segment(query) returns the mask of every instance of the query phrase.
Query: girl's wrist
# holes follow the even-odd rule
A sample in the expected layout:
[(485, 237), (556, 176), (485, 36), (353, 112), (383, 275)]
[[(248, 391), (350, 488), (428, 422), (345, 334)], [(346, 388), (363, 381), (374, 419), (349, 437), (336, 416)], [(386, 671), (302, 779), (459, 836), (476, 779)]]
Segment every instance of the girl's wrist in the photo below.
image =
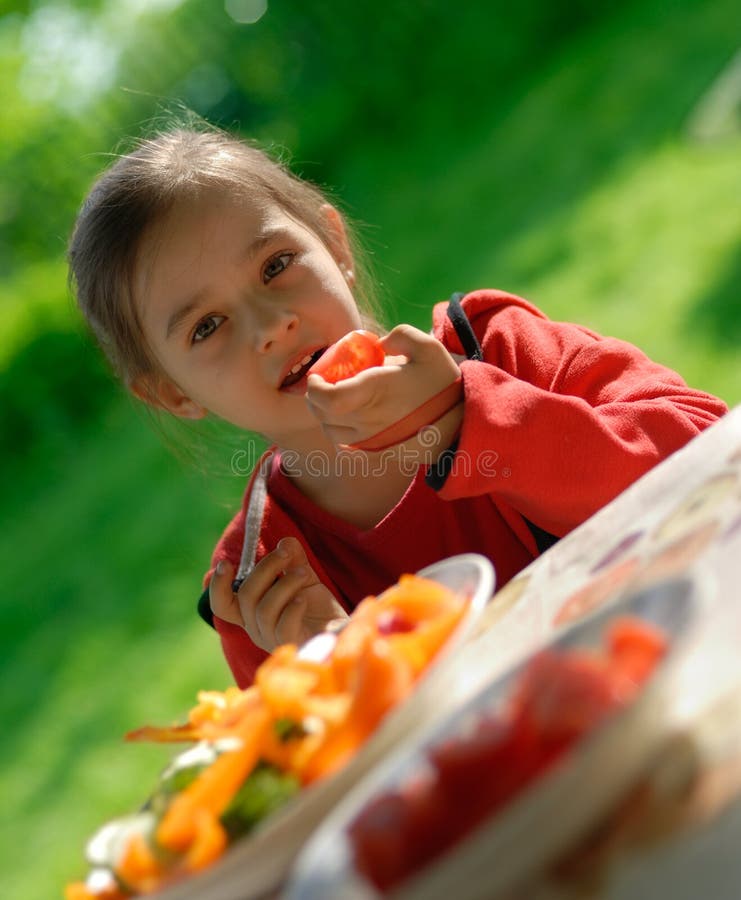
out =
[(452, 429), (441, 435), (442, 439), (435, 453), (431, 454), (427, 462), (425, 480), (428, 486), (436, 491), (441, 490), (445, 483), (452, 469), (459, 445), (463, 421), (463, 404), (460, 404), (460, 414), (456, 420), (452, 419), (449, 424)]
[(442, 455), (456, 442), (460, 434), (463, 419), (464, 403), (460, 402), (431, 425), (425, 426), (407, 440), (384, 452), (394, 454), (406, 472), (420, 467), (435, 468)]
[(462, 400), (434, 423), (421, 430), (417, 436), (417, 443), (423, 456), (420, 462), (427, 465), (435, 465), (441, 456), (459, 437), (462, 425), (464, 412), (464, 404)]

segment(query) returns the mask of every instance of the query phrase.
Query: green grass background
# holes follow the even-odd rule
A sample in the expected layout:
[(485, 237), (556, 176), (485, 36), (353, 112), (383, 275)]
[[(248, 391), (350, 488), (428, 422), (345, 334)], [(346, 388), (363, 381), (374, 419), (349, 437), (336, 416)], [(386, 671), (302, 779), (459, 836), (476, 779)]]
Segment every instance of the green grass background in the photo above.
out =
[[(497, 286), (528, 297), (554, 318), (576, 321), (634, 342), (658, 360), (679, 370), (691, 384), (721, 395), (731, 406), (741, 401), (741, 134), (741, 93), (727, 101), (701, 139), (695, 135), (698, 106), (738, 49), (736, 2), (647, 2), (623, 4), (559, 35), (548, 48), (547, 35), (523, 42), (507, 66), (483, 57), (469, 51), (461, 31), (438, 30), (419, 53), (453, 55), (461, 79), (422, 84), (416, 104), (394, 105), (394, 82), (410, 72), (391, 56), (381, 76), (388, 80), (388, 109), (349, 134), (339, 127), (342, 72), (333, 72), (338, 92), (318, 92), (303, 121), (275, 120), (279, 139), (290, 143), (292, 128), (323, 131), (307, 152), (326, 151), (326, 160), (304, 157), (298, 168), (331, 184), (361, 228), (393, 320), (429, 327), (431, 304), (457, 290)], [(0, 563), (4, 585), (0, 614), (4, 764), (0, 770), (0, 867), (3, 897), (36, 900), (58, 897), (65, 881), (83, 875), (82, 847), (87, 836), (107, 818), (136, 809), (171, 751), (121, 743), (123, 732), (146, 722), (163, 723), (183, 717), (199, 688), (223, 688), (230, 680), (214, 634), (195, 617), (194, 605), (211, 548), (239, 500), (243, 482), (227, 473), (232, 443), (211, 440), (207, 464), (186, 465), (173, 455), (145, 416), (112, 387), (80, 332), (63, 288), (62, 226), (56, 247), (1, 278), (0, 303), (4, 318), (0, 356), (6, 387)], [(493, 47), (506, 46), (507, 6), (491, 22)], [(42, 410), (24, 442), (18, 436), (26, 408)], [(50, 383), (66, 385), (52, 405), (34, 402)], [(80, 354), (87, 363), (79, 384), (69, 377)], [(76, 334), (73, 352), (53, 334)], [(362, 35), (345, 35), (361, 59)], [(78, 423), (70, 410), (90, 406)]]

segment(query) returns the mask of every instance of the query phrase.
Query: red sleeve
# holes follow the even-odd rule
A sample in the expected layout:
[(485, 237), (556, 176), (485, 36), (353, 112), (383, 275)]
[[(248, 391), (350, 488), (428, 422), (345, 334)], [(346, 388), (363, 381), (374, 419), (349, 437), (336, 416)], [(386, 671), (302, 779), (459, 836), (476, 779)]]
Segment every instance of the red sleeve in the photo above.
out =
[(220, 637), (225, 657), (238, 686), (244, 689), (252, 684), (258, 667), (269, 656), (267, 652), (257, 647), (250, 639), (247, 633), (242, 627), (225, 621), (215, 616), (214, 625)]
[(209, 569), (204, 576), (203, 583), (204, 588), (208, 586), (217, 564), (222, 560), (226, 560), (236, 568), (239, 566), (244, 538), (245, 520), (245, 511), (244, 506), (232, 520), (224, 531), (213, 552)]
[[(464, 361), (461, 365), (464, 388), (464, 418), (452, 469), (439, 494), (446, 499), (483, 494), (497, 494), (533, 522), (551, 533), (562, 535), (581, 523), (661, 460), (674, 452), (727, 411), (724, 402), (688, 387), (676, 373), (649, 360), (641, 351), (626, 342), (598, 335), (580, 326), (550, 321), (524, 300), (497, 292), (480, 291), (464, 299), (464, 305), (484, 352), (484, 362)], [(435, 311), (446, 345), (456, 350), (458, 342), (449, 323), (442, 323)]]

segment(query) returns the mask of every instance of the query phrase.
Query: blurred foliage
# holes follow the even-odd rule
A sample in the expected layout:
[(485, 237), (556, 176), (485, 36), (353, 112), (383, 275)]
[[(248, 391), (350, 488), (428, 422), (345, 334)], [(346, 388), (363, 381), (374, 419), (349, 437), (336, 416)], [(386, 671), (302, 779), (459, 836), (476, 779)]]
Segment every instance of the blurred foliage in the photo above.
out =
[[(430, 305), (455, 290), (496, 285), (530, 297), (555, 318), (571, 319), (634, 341), (698, 386), (741, 401), (741, 303), (738, 292), (741, 209), (738, 205), (741, 91), (727, 72), (738, 48), (736, 0), (633, 0), (619, 5), (534, 0), (461, 3), (421, 0), (413, 4), (274, 2), (255, 24), (238, 24), (214, 0), (0, 0), (0, 378), (3, 535), (0, 562), (8, 588), (0, 605), (2, 634), (0, 714), (9, 728), (10, 764), (0, 771), (5, 817), (0, 818), (0, 859), (4, 897), (45, 900), (80, 870), (83, 838), (100, 822), (139, 803), (162, 754), (114, 744), (127, 728), (181, 716), (199, 687), (221, 687), (229, 678), (213, 634), (195, 618), (194, 603), (210, 549), (242, 492), (242, 478), (211, 478), (213, 469), (228, 473), (234, 438), (207, 424), (203, 437), (212, 451), (213, 468), (182, 467), (123, 398), (78, 317), (66, 286), (65, 247), (79, 204), (95, 176), (135, 137), (173, 120), (183, 108), (256, 139), (288, 156), (297, 172), (334, 190), (361, 230), (395, 319), (429, 327)], [(227, 0), (228, 9), (256, 9), (255, 0)]]
[[(9, 334), (3, 336), (0, 358), (17, 355), (0, 374), (0, 396), (6, 410), (6, 435), (0, 449), (5, 457), (36, 444), (52, 431), (61, 437), (101, 411), (105, 392), (112, 392), (94, 353), (74, 351), (80, 338), (71, 322), (54, 324), (55, 337), (44, 336), (48, 299), (42, 292), (54, 293), (53, 318), (64, 309), (65, 289), (58, 269), (28, 292), (27, 278), (41, 260), (60, 260), (79, 204), (89, 184), (126, 137), (169, 123), (184, 108), (226, 127), (235, 127), (279, 150), (286, 149), (309, 178), (328, 183), (344, 162), (350, 143), (417, 145), (421, 128), (465, 129), (473, 110), (496, 105), (516, 81), (510, 74), (532, 56), (540, 59), (552, 51), (561, 35), (571, 35), (598, 15), (593, 4), (579, 1), (564, 11), (533, 0), (496, 15), (488, 4), (470, 4), (457, 9), (433, 0), (382, 12), (376, 4), (306, 4), (292, 1), (276, 5), (253, 26), (236, 26), (220, 4), (206, 0), (142, 2), (135, 0), (81, 3), (11, 3), (0, 21), (0, 83), (4, 85), (0, 141), (0, 265), (4, 286), (1, 299)], [(57, 369), (65, 351), (64, 376), (42, 382)]]
[(55, 434), (68, 438), (81, 436), (84, 425), (98, 415), (110, 401), (111, 383), (100, 357), (77, 330), (44, 330), (30, 337), (11, 359), (7, 367), (0, 374), (0, 406), (3, 411), (4, 428), (0, 440), (0, 453), (5, 458), (11, 457), (21, 449), (37, 448), (46, 444), (49, 435)]
[(235, 26), (220, 4), (206, 0), (143, 2), (136, 0), (110, 0), (106, 2), (32, 4), (29, 15), (7, 15), (0, 20), (3, 83), (9, 87), (0, 142), (4, 219), (0, 233), (2, 270), (8, 274), (42, 253), (60, 252), (86, 181), (106, 163), (101, 151), (115, 146), (123, 134), (139, 132), (161, 102), (163, 111), (177, 101), (214, 122), (290, 148), (297, 160), (312, 160), (320, 178), (345, 158), (349, 140), (417, 141), (420, 127), (452, 131), (469, 126), (472, 114), (501, 102), (532, 60), (539, 64), (555, 50), (562, 35), (572, 35), (599, 14), (593, 3), (570, 3), (568, 10), (533, 0), (499, 13), (491, 4), (464, 4), (455, 9), (437, 0), (399, 6), (390, 13), (369, 2), (312, 4), (292, 2), (277, 4), (253, 26)]

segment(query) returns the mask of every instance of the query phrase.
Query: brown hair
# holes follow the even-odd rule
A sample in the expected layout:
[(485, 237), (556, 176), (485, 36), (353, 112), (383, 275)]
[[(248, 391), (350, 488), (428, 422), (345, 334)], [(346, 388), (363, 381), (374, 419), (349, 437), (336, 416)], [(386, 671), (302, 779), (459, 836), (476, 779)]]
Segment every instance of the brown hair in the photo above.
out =
[[(82, 312), (118, 375), (129, 386), (137, 377), (157, 372), (159, 367), (147, 343), (133, 299), (133, 276), (142, 237), (147, 229), (162, 221), (177, 201), (198, 195), (203, 189), (214, 188), (273, 202), (314, 232), (329, 247), (331, 240), (319, 208), (329, 200), (320, 189), (290, 172), (286, 165), (270, 156), (254, 144), (213, 128), (179, 127), (140, 141), (133, 151), (120, 157), (95, 183), (78, 216), (69, 247), (70, 281)], [(356, 235), (348, 228), (356, 275), (354, 293), (367, 327), (372, 327), (379, 315)]]

